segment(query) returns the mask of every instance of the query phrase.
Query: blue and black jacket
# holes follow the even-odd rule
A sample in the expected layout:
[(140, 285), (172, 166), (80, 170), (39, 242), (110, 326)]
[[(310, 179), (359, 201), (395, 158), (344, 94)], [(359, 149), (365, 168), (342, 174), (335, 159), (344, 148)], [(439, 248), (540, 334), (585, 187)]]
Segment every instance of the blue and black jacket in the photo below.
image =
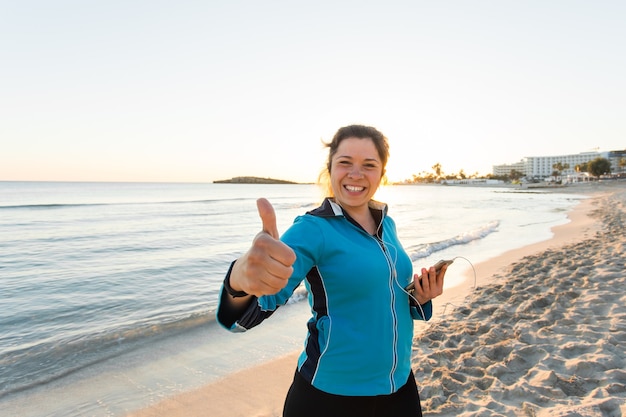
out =
[[(227, 303), (220, 302), (216, 319), (226, 328), (233, 331), (244, 331), (257, 325), (272, 314), (279, 306), (284, 305), (303, 280), (307, 289), (312, 315), (307, 324), (308, 332), (305, 347), (298, 360), (298, 372), (319, 390), (338, 395), (365, 396), (391, 394), (405, 384), (411, 370), (411, 354), (414, 319), (429, 320), (432, 315), (432, 303), (428, 302), (419, 308), (411, 307), (405, 289), (412, 279), (412, 263), (398, 240), (395, 223), (387, 214), (387, 205), (370, 200), (370, 208), (378, 224), (376, 236), (369, 234), (328, 197), (320, 207), (296, 218), (293, 224), (280, 239), (293, 249), (297, 256), (293, 273), (286, 287), (276, 294), (258, 297), (241, 317), (233, 318)], [(226, 296), (223, 288), (220, 300)]]

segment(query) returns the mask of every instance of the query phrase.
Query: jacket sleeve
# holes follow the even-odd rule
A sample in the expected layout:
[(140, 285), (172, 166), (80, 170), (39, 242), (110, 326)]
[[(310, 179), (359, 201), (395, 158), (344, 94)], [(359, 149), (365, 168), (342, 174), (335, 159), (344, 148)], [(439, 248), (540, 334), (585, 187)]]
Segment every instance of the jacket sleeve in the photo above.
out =
[(259, 297), (253, 296), (248, 308), (241, 315), (231, 308), (230, 304), (224, 301), (228, 296), (223, 283), (220, 292), (219, 303), (216, 316), (217, 321), (224, 327), (229, 330), (235, 332), (242, 332), (250, 329), (256, 326), (272, 315), (278, 308), (286, 303), (300, 282), (294, 283), (296, 281), (290, 278), (288, 285), (278, 293), (270, 296), (265, 296)]
[[(247, 309), (240, 315), (232, 310), (229, 304), (223, 301), (228, 296), (223, 284), (220, 291), (219, 302), (216, 316), (217, 322), (230, 331), (241, 332), (251, 329), (270, 317), (279, 307), (287, 303), (292, 294), (301, 283), (315, 262), (314, 258), (321, 241), (321, 234), (314, 222), (303, 220), (312, 216), (299, 216), (280, 239), (294, 250), (296, 254), (296, 261), (293, 266), (294, 270), (286, 286), (276, 294), (253, 297)], [(228, 276), (232, 268), (232, 263), (227, 275)]]
[[(413, 272), (411, 260), (402, 247), (397, 235), (396, 223), (391, 217), (387, 216), (385, 219), (385, 232), (390, 240), (391, 239), (393, 245), (401, 249), (403, 255), (397, 257), (397, 267), (402, 269), (401, 276), (405, 276), (407, 281), (404, 284), (408, 284), (412, 278)], [(432, 316), (432, 302), (428, 300), (425, 304), (418, 306), (414, 302), (409, 303), (410, 307), (410, 314), (413, 320), (418, 320), (429, 321)], [(403, 288), (407, 285), (404, 285), (400, 288)]]
[(414, 320), (418, 320), (429, 321), (432, 317), (432, 301), (429, 301), (419, 307), (413, 306), (410, 307), (411, 315)]

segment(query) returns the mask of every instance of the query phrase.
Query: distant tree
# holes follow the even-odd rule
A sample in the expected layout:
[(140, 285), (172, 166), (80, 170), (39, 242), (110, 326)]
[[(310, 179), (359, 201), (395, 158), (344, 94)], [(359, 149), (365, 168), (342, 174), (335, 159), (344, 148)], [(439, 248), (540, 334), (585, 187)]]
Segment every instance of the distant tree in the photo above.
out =
[(558, 173), (558, 172), (562, 171), (562, 166), (564, 165), (560, 162), (553, 164), (552, 167), (555, 170), (553, 171)]
[(435, 178), (433, 173), (425, 172), (427, 171), (423, 171), (418, 174), (413, 174), (411, 179), (406, 180), (405, 182), (408, 183), (416, 184), (421, 183), (430, 183), (435, 182)]
[(592, 175), (596, 177), (600, 177), (602, 175), (611, 173), (611, 165), (609, 160), (605, 158), (598, 157), (588, 163), (588, 172)]
[[(444, 174), (440, 163), (436, 163), (432, 168), (432, 172), (423, 171), (418, 174), (412, 174), (411, 178), (405, 180), (402, 182), (406, 184), (429, 183), (434, 183), (442, 179), (458, 179), (475, 178), (496, 179), (492, 174), (488, 174), (481, 176), (477, 171), (469, 177), (462, 168), (458, 174)], [(503, 177), (499, 179), (507, 179), (507, 175)]]
[(583, 162), (585, 163), (577, 164), (575, 167), (575, 171), (578, 172), (588, 172), (588, 162)]
[(621, 158), (618, 164), (623, 172), (626, 167), (626, 158)]
[(556, 176), (560, 177), (562, 172), (566, 170), (570, 167), (568, 163), (563, 164), (562, 162), (558, 162), (554, 164), (553, 164), (552, 168), (557, 172)]
[(509, 174), (509, 178), (512, 180), (517, 180), (521, 178), (524, 174), (521, 172), (514, 169), (512, 169)]
[(437, 179), (441, 178), (443, 173), (441, 164), (437, 162), (436, 164), (432, 166), (432, 170), (433, 170)]

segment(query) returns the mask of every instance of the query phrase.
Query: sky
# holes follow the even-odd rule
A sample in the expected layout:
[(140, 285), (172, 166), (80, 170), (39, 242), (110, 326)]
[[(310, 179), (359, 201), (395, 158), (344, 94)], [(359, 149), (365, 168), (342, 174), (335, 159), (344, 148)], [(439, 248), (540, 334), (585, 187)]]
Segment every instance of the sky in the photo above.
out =
[(330, 140), (339, 127), (355, 123), (375, 126), (389, 138), (391, 155), (387, 169), (390, 181), (401, 181), (441, 163), (444, 173), (490, 174), (493, 164), (514, 163), (525, 157), (626, 149), (626, 2), (601, 0), (349, 1), (133, 0), (28, 0), (20, 1), (0, 0), (0, 180), (205, 182), (247, 175), (314, 183), (328, 155), (321, 142)]

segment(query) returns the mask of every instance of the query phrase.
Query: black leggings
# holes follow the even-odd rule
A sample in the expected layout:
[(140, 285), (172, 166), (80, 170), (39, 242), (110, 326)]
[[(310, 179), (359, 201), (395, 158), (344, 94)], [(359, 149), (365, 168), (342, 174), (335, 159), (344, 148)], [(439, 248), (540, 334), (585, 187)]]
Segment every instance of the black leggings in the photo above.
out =
[(317, 389), (305, 380), (297, 371), (286, 398), (282, 417), (358, 417), (422, 417), (420, 400), (414, 376), (411, 371), (406, 384), (393, 394), (373, 396), (345, 396), (330, 394)]

